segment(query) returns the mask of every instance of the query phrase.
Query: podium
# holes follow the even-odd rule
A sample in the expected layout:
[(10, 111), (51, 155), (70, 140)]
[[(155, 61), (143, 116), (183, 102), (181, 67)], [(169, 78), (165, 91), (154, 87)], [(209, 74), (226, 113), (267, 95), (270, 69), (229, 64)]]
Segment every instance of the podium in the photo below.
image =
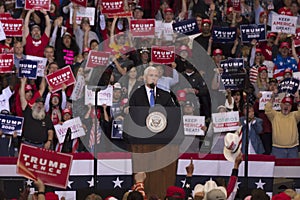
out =
[[(128, 149), (132, 154), (133, 173), (142, 172), (146, 172), (147, 177), (145, 181), (145, 191), (147, 195), (156, 194), (163, 200), (168, 186), (175, 185), (176, 176), (177, 160), (179, 156), (179, 145), (184, 136), (181, 122), (182, 116), (180, 107), (168, 107), (156, 106), (153, 108), (136, 106), (138, 107), (130, 107), (130, 114), (125, 118), (123, 136), (128, 145)], [(156, 133), (150, 130), (146, 124), (151, 125), (160, 127), (159, 123), (166, 123), (164, 128)], [(166, 118), (161, 120), (161, 113)]]

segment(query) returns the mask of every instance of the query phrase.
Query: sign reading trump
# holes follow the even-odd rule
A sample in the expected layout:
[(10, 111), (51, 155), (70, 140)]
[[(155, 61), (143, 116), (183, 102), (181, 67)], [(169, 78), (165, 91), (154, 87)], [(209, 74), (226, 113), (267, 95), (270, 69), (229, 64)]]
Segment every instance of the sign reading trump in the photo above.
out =
[(166, 64), (170, 64), (175, 61), (175, 47), (173, 46), (152, 46), (151, 53), (152, 62), (155, 63)]
[(52, 87), (52, 92), (54, 92), (59, 91), (62, 87), (63, 83), (64, 84), (67, 86), (74, 84), (76, 81), (72, 71), (70, 67), (71, 66), (67, 66), (63, 68), (59, 70), (58, 70), (51, 74), (48, 74), (46, 77), (47, 82), (50, 87)]
[(65, 189), (67, 186), (69, 176), (72, 163), (73, 155), (65, 154), (57, 152), (23, 144), (21, 144), (19, 155), (17, 163), (17, 172), (25, 177), (33, 180), (37, 180), (37, 178), (41, 179), (44, 183), (46, 185)]

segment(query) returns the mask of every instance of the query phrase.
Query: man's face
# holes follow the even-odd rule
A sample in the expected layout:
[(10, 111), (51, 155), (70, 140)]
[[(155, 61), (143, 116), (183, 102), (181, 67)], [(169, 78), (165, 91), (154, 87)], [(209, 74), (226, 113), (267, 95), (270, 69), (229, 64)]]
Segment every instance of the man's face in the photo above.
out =
[(159, 79), (159, 74), (157, 69), (150, 69), (146, 75), (145, 74), (144, 80), (145, 78), (145, 82), (148, 86), (149, 85), (153, 83), (156, 85), (157, 85), (158, 77)]
[(286, 47), (284, 47), (280, 49), (281, 54), (283, 57), (287, 57), (289, 53), (289, 49)]
[(49, 59), (47, 58), (53, 58), (54, 56), (54, 49), (52, 48), (45, 48), (44, 53), (45, 58)]
[(117, 89), (113, 91), (113, 99), (116, 100), (120, 100), (120, 99), (122, 95), (122, 91), (119, 89)]
[(204, 23), (202, 26), (202, 31), (205, 35), (206, 34), (210, 33), (210, 25), (208, 23)]
[(25, 93), (25, 99), (28, 101), (32, 98), (33, 94), (31, 90), (30, 90), (26, 92)]
[(166, 12), (165, 15), (165, 22), (170, 23), (168, 22), (172, 22), (174, 16), (172, 12)]
[[(254, 111), (253, 107), (250, 107), (249, 110), (249, 115), (248, 113), (249, 120), (255, 119), (254, 118)], [(247, 110), (245, 107), (243, 111), (245, 116), (246, 116), (247, 112)]]
[(184, 114), (187, 115), (193, 115), (194, 110), (193, 106), (189, 105), (185, 105), (183, 111)]
[(90, 24), (87, 22), (83, 22), (82, 25), (82, 30), (85, 31), (89, 29), (90, 28)]
[(142, 19), (143, 17), (143, 11), (142, 11), (138, 9), (136, 9), (133, 14), (134, 14), (134, 18), (137, 19)]
[(41, 37), (41, 32), (39, 28), (36, 27), (32, 29), (31, 34), (32, 38), (36, 40), (39, 40)]
[(23, 48), (22, 44), (18, 42), (19, 43), (15, 43), (14, 48), (14, 53), (18, 55), (18, 54), (22, 54), (23, 52)]
[(290, 113), (292, 106), (291, 104), (287, 103), (281, 103), (280, 105), (281, 109), (281, 113), (284, 115), (288, 115)]

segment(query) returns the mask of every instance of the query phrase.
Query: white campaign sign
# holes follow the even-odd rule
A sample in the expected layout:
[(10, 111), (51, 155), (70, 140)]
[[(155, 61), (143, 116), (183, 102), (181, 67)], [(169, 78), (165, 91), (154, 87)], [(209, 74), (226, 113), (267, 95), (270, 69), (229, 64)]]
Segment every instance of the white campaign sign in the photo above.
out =
[(71, 139), (74, 139), (85, 135), (85, 132), (83, 128), (82, 127), (82, 123), (79, 117), (78, 117), (68, 120), (62, 124), (63, 125), (58, 124), (54, 126), (57, 137), (60, 144), (63, 143), (68, 129), (69, 127), (71, 130)]
[[(79, 7), (79, 10), (77, 11), (76, 20), (77, 24), (81, 24), (81, 20), (84, 16), (85, 17), (89, 18), (90, 24), (92, 26), (96, 25), (95, 24), (95, 8), (91, 7)], [(72, 24), (73, 9), (71, 7), (70, 12), (70, 24)]]
[(272, 19), (271, 32), (280, 32), (290, 34), (294, 34), (296, 33), (297, 21), (297, 17), (292, 16), (280, 15), (272, 15)]
[(238, 129), (239, 127), (239, 115), (238, 111), (234, 111), (234, 112), (214, 113), (212, 115), (213, 128), (214, 132), (219, 132), (234, 131)]
[(44, 77), (44, 73), (47, 62), (47, 58), (40, 57), (28, 55), (26, 55), (26, 59), (29, 60), (37, 61), (38, 63), (37, 72), (37, 76), (40, 77)]
[(193, 135), (204, 136), (204, 131), (201, 129), (204, 125), (205, 127), (205, 117), (203, 116), (199, 116), (185, 115), (183, 116), (184, 128), (184, 134), (187, 135)]
[[(108, 106), (112, 106), (113, 90), (113, 86), (108, 86), (105, 90), (101, 90), (98, 94), (98, 99), (97, 104), (100, 105), (106, 104)], [(86, 84), (85, 91), (85, 105), (90, 105), (88, 104), (95, 105), (95, 92), (87, 88), (89, 87)]]
[[(271, 99), (272, 93), (272, 91), (261, 91), (262, 96), (259, 100), (259, 110), (265, 110), (265, 106), (267, 102)], [(281, 99), (278, 97), (276, 97), (273, 103), (273, 109), (276, 110), (281, 110), (280, 105)]]

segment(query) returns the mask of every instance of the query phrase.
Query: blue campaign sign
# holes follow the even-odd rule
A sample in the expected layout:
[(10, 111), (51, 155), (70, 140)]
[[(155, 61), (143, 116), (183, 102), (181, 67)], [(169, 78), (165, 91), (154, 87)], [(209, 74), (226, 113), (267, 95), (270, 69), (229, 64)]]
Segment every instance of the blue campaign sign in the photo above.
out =
[(116, 139), (123, 139), (123, 121), (121, 120), (113, 120), (112, 126), (111, 137), (111, 138)]
[(223, 72), (221, 76), (222, 82), (225, 88), (225, 89), (229, 89), (233, 90), (242, 89), (244, 84), (245, 77), (244, 62), (242, 58), (234, 58), (230, 59), (224, 60), (220, 62), (220, 67), (223, 68)]
[(199, 27), (198, 27), (196, 19), (190, 19), (186, 20), (175, 23), (172, 24), (174, 32), (187, 35), (191, 35), (198, 34), (199, 32)]
[(281, 93), (285, 93), (293, 95), (298, 91), (300, 81), (298, 79), (292, 78), (287, 78), (283, 80), (278, 84), (278, 92)]
[(25, 4), (25, 0), (16, 0), (15, 7), (16, 8), (23, 8)]
[(22, 131), (23, 123), (24, 118), (23, 117), (19, 117), (10, 115), (6, 115), (0, 114), (0, 129), (1, 129), (3, 133), (8, 134), (14, 134), (12, 133), (17, 132), (17, 135), (20, 136), (21, 136)]
[(233, 43), (235, 41), (236, 37), (236, 28), (232, 27), (214, 27), (212, 31), (213, 41), (216, 43)]
[(19, 72), (18, 76), (21, 77), (26, 77), (30, 79), (36, 79), (37, 77), (37, 69), (38, 63), (37, 61), (27, 60), (21, 60), (19, 64)]
[(262, 41), (266, 40), (266, 25), (262, 24), (256, 25), (258, 24), (250, 24), (248, 25), (241, 25), (240, 28), (241, 32), (241, 36), (242, 42), (250, 42), (254, 39), (258, 41)]

